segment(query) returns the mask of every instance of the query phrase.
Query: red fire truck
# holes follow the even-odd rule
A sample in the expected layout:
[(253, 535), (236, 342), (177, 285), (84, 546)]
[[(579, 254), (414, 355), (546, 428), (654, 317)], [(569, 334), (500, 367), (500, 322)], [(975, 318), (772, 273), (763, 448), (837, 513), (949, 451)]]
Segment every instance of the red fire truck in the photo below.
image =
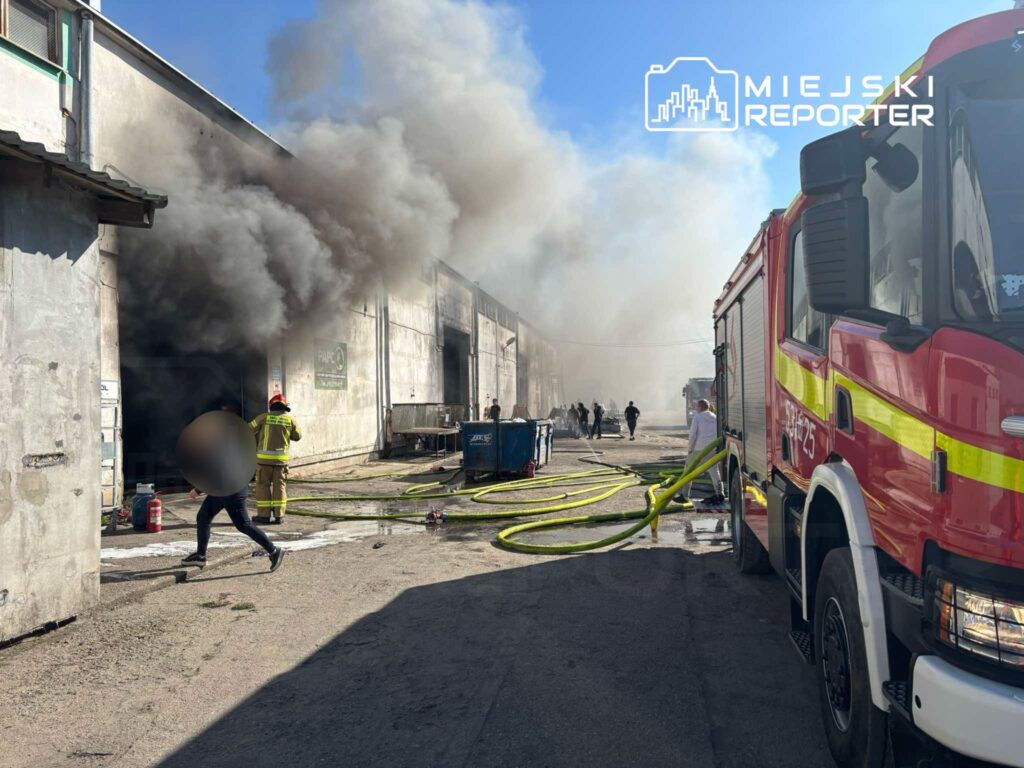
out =
[(882, 96), (880, 103), (934, 105), (933, 127), (891, 119), (842, 131), (806, 146), (801, 155), (801, 193), (788, 208), (770, 213), (715, 304), (717, 397), (720, 429), (726, 441), (735, 562), (742, 572), (777, 572), (792, 594), (792, 641), (816, 673), (827, 739), (837, 765), (881, 766), (890, 747), (898, 766), (977, 764), (1024, 766), (1024, 9), (971, 20), (940, 35), (908, 73), (932, 78), (933, 88)]

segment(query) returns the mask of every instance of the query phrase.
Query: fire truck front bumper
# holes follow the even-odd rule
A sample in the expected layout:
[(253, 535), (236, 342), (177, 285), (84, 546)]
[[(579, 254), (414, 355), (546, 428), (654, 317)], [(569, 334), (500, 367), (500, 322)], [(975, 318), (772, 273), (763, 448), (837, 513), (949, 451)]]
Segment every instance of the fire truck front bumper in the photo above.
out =
[(956, 753), (999, 765), (1024, 768), (1024, 688), (1014, 687), (967, 672), (936, 656), (926, 655), (917, 658), (913, 670), (913, 700), (910, 704), (915, 726), (939, 743)]

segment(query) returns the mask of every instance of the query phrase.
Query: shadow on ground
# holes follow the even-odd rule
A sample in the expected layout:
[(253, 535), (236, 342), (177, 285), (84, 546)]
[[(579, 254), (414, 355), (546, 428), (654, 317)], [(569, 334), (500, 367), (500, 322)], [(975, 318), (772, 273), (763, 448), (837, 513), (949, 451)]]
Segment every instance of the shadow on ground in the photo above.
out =
[(786, 637), (787, 597), (776, 579), (737, 577), (727, 553), (702, 555), (666, 548), (626, 550), (549, 560), (523, 560), (523, 567), (412, 588), (343, 632), (296, 667), (273, 680), (160, 763), (165, 768), (184, 766), (376, 765), (561, 766), (824, 766), (832, 764), (824, 745), (812, 670), (800, 664)]

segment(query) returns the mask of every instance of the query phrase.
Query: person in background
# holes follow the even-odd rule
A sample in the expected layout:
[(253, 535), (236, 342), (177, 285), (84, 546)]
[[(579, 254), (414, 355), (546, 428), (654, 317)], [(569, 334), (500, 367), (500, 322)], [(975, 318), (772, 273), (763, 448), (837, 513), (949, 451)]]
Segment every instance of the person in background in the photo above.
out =
[(579, 428), (583, 437), (589, 437), (588, 431), (589, 411), (582, 402), (579, 401), (577, 411), (579, 424)]
[[(689, 435), (688, 456), (695, 456), (717, 438), (717, 419), (711, 410), (708, 400), (702, 399), (696, 403), (696, 411), (691, 421)], [(704, 501), (711, 504), (719, 504), (725, 501), (719, 468), (717, 463), (707, 471), (713, 486), (713, 495)], [(689, 496), (692, 483), (686, 487), (685, 496)]]
[(593, 439), (596, 433), (597, 439), (602, 439), (602, 434), (601, 430), (602, 424), (602, 420), (604, 413), (604, 409), (602, 405), (595, 401), (593, 404), (593, 424), (590, 433), (590, 437)]
[(296, 421), (288, 414), (290, 408), (283, 394), (276, 393), (269, 399), (269, 413), (261, 414), (250, 422), (255, 437), (257, 450), (256, 490), (258, 522), (282, 524), (284, 520), (287, 503), (286, 483), (288, 474), (289, 452), (290, 443), (301, 439), (301, 431)]
[(579, 439), (580, 436), (578, 422), (578, 413), (575, 407), (566, 407), (565, 410), (566, 425), (570, 433), (575, 439)]
[(494, 398), (491, 405), (488, 410), (488, 415), (489, 419), (496, 421), (500, 420), (501, 408), (498, 402), (497, 398)]
[(629, 401), (628, 405), (624, 412), (624, 414), (630, 434), (629, 440), (635, 440), (635, 430), (640, 413), (639, 409), (635, 406), (633, 401)]

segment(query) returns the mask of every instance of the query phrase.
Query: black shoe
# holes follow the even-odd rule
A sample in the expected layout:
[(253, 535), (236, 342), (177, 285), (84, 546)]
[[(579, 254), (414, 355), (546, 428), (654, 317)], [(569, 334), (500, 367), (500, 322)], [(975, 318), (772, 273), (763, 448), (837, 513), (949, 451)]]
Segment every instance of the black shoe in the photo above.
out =
[(283, 524), (284, 520), (284, 516), (282, 515), (283, 516), (278, 516), (273, 518), (272, 520), (272, 524), (277, 525)]
[(201, 568), (205, 567), (207, 560), (206, 555), (201, 555), (197, 552), (196, 552), (189, 555), (181, 560), (181, 565), (195, 565)]
[(271, 523), (271, 517), (257, 516), (251, 519), (255, 524), (264, 525)]
[(273, 572), (279, 568), (284, 558), (285, 552), (282, 548), (278, 547), (269, 555), (271, 565), (270, 572)]

